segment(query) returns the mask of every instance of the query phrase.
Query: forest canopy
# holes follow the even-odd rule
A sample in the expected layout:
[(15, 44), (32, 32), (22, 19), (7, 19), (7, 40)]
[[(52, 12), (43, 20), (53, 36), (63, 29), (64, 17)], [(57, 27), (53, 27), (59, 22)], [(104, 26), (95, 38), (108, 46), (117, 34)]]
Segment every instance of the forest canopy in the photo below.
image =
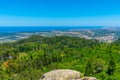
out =
[(82, 73), (83, 73), (84, 76), (93, 76), (101, 80), (120, 80), (119, 73), (120, 75), (120, 39), (112, 43), (100, 43), (99, 41), (95, 40), (89, 40), (81, 38), (76, 37), (62, 36), (46, 37), (35, 35), (29, 38), (20, 40), (19, 41), (1, 44), (0, 45), (0, 80), (37, 80), (45, 73), (51, 70), (60, 69), (71, 69), (76, 70)]

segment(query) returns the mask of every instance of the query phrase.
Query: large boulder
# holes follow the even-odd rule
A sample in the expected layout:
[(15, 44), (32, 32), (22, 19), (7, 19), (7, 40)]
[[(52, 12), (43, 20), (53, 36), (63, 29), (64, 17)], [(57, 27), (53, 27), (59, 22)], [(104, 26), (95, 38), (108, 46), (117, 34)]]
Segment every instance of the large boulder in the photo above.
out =
[(41, 78), (40, 80), (82, 80), (79, 78), (82, 78), (82, 74), (80, 72), (72, 70), (66, 69), (62, 69), (58, 70), (54, 70), (44, 74)]

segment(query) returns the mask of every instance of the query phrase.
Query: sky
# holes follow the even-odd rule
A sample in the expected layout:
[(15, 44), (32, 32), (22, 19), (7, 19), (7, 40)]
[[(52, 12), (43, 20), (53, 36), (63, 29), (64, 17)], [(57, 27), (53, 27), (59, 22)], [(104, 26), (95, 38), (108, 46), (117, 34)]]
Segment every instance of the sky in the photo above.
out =
[(0, 0), (0, 26), (120, 26), (120, 0)]

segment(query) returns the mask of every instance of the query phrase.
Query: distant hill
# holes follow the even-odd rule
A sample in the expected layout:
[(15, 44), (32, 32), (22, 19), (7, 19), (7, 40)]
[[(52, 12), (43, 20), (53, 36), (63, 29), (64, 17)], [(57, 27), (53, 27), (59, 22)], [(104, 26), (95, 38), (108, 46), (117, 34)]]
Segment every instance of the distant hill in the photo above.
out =
[[(28, 30), (28, 31), (17, 32), (18, 31), (14, 32), (0, 32), (0, 43), (8, 42), (12, 42), (22, 39), (28, 38), (33, 35), (38, 35), (46, 37), (59, 36), (67, 36), (78, 37), (88, 39), (95, 39), (100, 41), (101, 42), (110, 43), (116, 41), (119, 37), (120, 39), (120, 28), (118, 27), (108, 27), (110, 28), (106, 27), (65, 27), (65, 29), (63, 29), (59, 27), (58, 28), (54, 27), (50, 28), (50, 30), (43, 30), (47, 28), (46, 27), (44, 28), (45, 27), (39, 28), (41, 27), (35, 27), (35, 31), (29, 31), (29, 30), (28, 28), (26, 29), (25, 27), (25, 30)], [(16, 29), (20, 30), (19, 29), (23, 30), (24, 28), (19, 27)], [(32, 30), (33, 28), (33, 27), (29, 29)]]

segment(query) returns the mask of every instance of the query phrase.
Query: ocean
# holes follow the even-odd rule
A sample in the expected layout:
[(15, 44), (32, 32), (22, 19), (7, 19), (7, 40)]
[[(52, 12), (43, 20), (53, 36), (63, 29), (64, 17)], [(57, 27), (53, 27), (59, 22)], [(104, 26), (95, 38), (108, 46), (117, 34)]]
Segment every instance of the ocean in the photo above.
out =
[(43, 31), (57, 31), (55, 30), (62, 31), (70, 30), (79, 29), (100, 29), (104, 27), (102, 26), (0, 26), (0, 32), (30, 32)]

